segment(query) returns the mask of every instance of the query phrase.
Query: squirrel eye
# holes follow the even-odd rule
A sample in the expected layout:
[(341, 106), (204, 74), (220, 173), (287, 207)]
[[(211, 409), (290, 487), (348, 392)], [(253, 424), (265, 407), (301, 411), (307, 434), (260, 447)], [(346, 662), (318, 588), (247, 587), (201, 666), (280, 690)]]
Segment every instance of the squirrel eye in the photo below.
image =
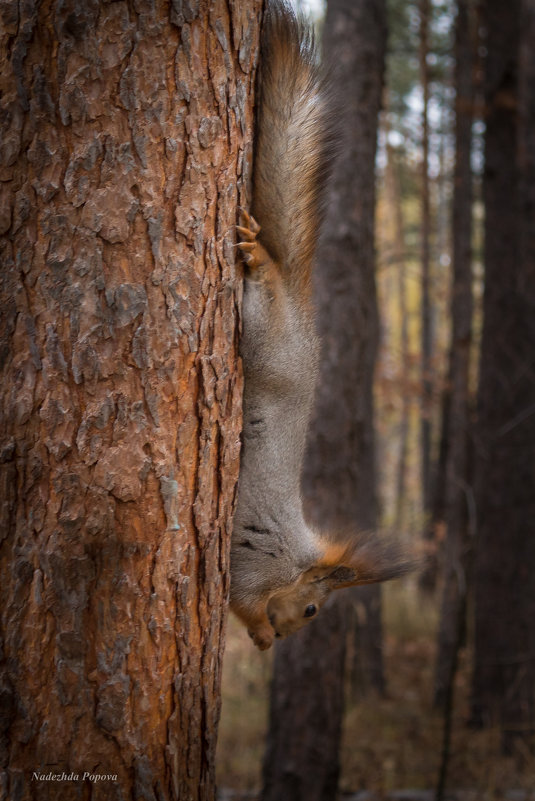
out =
[(304, 614), (304, 617), (307, 618), (313, 617), (316, 613), (317, 609), (315, 605), (311, 604), (306, 607)]

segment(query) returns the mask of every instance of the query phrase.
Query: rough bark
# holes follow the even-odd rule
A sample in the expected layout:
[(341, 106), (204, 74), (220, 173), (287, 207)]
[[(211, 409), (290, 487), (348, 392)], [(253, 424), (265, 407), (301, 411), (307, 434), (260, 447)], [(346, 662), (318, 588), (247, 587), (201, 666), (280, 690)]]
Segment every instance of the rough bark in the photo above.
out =
[[(214, 797), (214, 755), (228, 579), (228, 547), (239, 458), (241, 383), (237, 354), (237, 314), (240, 284), (232, 245), (237, 193), (249, 171), (254, 67), (257, 49), (259, 3), (83, 2), (2, 3), (0, 197), (2, 327), (0, 349), (1, 612), (0, 799), (210, 799)], [(80, 778), (60, 782), (34, 779), (33, 774), (75, 774)], [(84, 773), (116, 775), (116, 780), (93, 782), (82, 778)]]
[(505, 750), (510, 750), (516, 737), (528, 739), (533, 733), (535, 721), (535, 477), (533, 454), (535, 450), (535, 173), (535, 106), (533, 90), (535, 71), (535, 12), (532, 0), (504, 2), (489, 0), (484, 5), (484, 25), (487, 32), (487, 57), (485, 83), (486, 124), (484, 196), (486, 206), (484, 323), (482, 336), (475, 469), (475, 491), (478, 520), (478, 544), (476, 564), (476, 624), (473, 705), (474, 722), (482, 724), (501, 719)]
[(469, 505), (473, 505), (468, 466), (469, 406), (469, 387), (473, 300), (472, 295), (471, 245), (472, 229), (472, 185), (471, 152), (474, 86), (473, 81), (474, 52), (468, 0), (458, 0), (455, 30), (455, 140), (456, 156), (454, 174), (453, 209), (453, 277), (451, 293), (451, 306), (452, 334), (449, 358), (449, 412), (447, 420), (447, 438), (448, 444), (446, 464), (445, 505), (446, 540), (443, 590), (435, 681), (435, 705), (443, 705), (448, 694), (465, 615), (469, 545), (468, 535)]
[[(381, 95), (385, 38), (385, 6), (373, 0), (329, 0), (325, 28), (325, 52), (338, 71), (337, 84), (344, 87), (345, 122), (343, 152), (336, 165), (328, 199), (328, 211), (317, 261), (315, 289), (318, 307), (318, 328), (324, 344), (315, 407), (303, 477), (303, 488), (309, 521), (321, 531), (343, 527), (370, 530), (376, 525), (375, 473), (372, 386), (378, 328), (374, 274), (373, 230), (374, 208), (374, 168), (378, 113)], [(339, 765), (338, 755), (343, 704), (343, 680), (346, 632), (353, 616), (347, 614), (353, 591), (335, 600), (331, 609), (322, 611), (316, 621), (277, 647), (271, 699), (271, 722), (264, 768), (263, 801), (325, 801), (335, 798)], [(357, 591), (356, 600), (366, 611), (359, 629), (358, 651), (365, 649), (368, 674), (376, 684), (382, 685), (381, 629), (377, 587), (366, 594)], [(300, 736), (294, 735), (298, 719)]]

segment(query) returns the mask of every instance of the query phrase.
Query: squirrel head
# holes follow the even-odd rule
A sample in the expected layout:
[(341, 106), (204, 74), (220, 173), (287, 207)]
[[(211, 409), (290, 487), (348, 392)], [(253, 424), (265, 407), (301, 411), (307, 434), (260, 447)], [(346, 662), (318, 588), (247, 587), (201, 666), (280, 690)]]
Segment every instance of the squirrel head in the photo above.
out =
[(284, 637), (298, 630), (314, 619), (332, 591), (346, 587), (380, 582), (401, 576), (417, 567), (416, 560), (403, 554), (397, 544), (385, 542), (373, 535), (359, 535), (356, 539), (340, 543), (327, 541), (321, 538), (316, 538), (320, 555), (314, 563), (302, 572), (294, 583), (273, 593), (267, 603), (267, 615), (276, 637)]

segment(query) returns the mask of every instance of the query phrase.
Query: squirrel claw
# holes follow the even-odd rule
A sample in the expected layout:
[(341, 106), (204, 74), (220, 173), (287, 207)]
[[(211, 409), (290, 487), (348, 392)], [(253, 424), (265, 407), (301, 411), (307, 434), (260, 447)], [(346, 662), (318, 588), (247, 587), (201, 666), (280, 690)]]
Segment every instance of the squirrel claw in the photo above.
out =
[(240, 208), (240, 225), (244, 228), (249, 229), (255, 236), (260, 232), (261, 228), (260, 226), (252, 216), (247, 213), (244, 209)]
[(236, 230), (243, 238), (249, 242), (254, 242), (255, 238), (256, 240), (257, 233), (250, 229), (236, 224)]
[(243, 209), (240, 208), (240, 225), (236, 225), (236, 231), (242, 237), (244, 241), (238, 242), (237, 246), (241, 251), (243, 259), (249, 268), (254, 269), (259, 268), (265, 261), (267, 255), (261, 245), (257, 242), (256, 238), (261, 229), (256, 220)]
[(257, 247), (255, 247), (253, 252), (248, 252), (249, 249), (245, 250), (245, 249), (241, 244), (237, 246), (239, 246), (242, 251), (242, 258), (246, 265), (253, 270), (260, 268), (264, 263), (265, 259), (262, 259), (262, 254), (266, 255), (264, 251)]

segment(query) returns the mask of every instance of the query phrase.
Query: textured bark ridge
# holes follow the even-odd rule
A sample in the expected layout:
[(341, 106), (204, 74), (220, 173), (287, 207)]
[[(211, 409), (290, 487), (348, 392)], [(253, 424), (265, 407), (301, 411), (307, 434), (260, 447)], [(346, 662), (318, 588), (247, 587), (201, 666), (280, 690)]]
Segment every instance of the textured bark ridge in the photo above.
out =
[[(118, 2), (2, 2), (0, 142), (1, 327), (0, 512), (1, 621), (0, 736), (0, 799), (212, 799), (213, 764), (219, 705), (220, 661), (228, 584), (228, 547), (239, 460), (241, 381), (237, 356), (238, 279), (233, 244), (237, 194), (249, 178), (251, 155), (252, 92), (257, 51), (259, 2)], [(34, 774), (78, 773), (79, 781), (35, 780)], [(117, 781), (82, 781), (83, 772), (117, 775)]]

